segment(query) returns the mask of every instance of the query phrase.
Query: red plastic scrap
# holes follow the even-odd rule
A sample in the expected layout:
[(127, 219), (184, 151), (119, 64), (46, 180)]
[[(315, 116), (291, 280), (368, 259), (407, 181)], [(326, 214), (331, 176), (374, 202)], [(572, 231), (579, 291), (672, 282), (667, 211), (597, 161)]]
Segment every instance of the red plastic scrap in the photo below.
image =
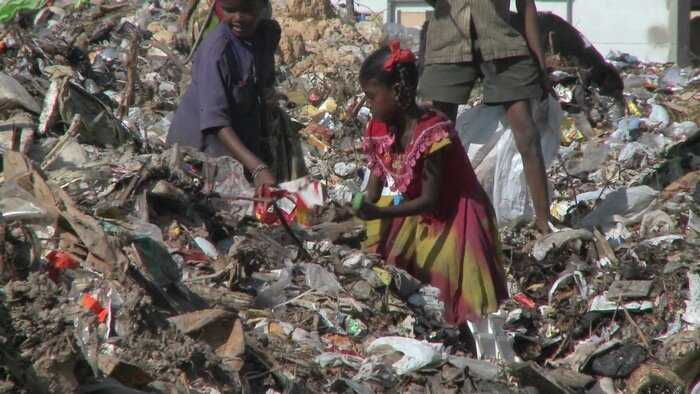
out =
[(188, 249), (182, 249), (184, 250), (179, 250), (174, 253), (179, 255), (188, 263), (207, 262), (211, 259), (202, 252), (198, 250)]
[(74, 269), (79, 267), (79, 262), (70, 254), (62, 251), (54, 250), (49, 253), (46, 258), (50, 264), (47, 269), (49, 277), (56, 283), (61, 272), (67, 269)]
[(532, 299), (523, 293), (522, 292), (513, 296), (513, 299), (521, 305), (529, 309), (535, 309), (537, 305), (536, 304)]
[[(303, 204), (297, 197), (295, 193), (291, 193), (281, 189), (273, 189), (266, 186), (262, 186), (259, 197), (267, 199), (273, 199), (277, 201), (276, 203), (282, 212), (282, 215), (289, 224), (295, 219), (298, 207)], [(268, 225), (279, 224), (279, 219), (270, 202), (255, 202), (254, 206), (256, 218), (261, 222)]]
[(98, 300), (91, 295), (86, 292), (81, 299), (80, 302), (81, 305), (92, 312), (97, 316), (99, 321), (102, 323), (107, 319), (108, 314), (108, 310), (102, 307)]

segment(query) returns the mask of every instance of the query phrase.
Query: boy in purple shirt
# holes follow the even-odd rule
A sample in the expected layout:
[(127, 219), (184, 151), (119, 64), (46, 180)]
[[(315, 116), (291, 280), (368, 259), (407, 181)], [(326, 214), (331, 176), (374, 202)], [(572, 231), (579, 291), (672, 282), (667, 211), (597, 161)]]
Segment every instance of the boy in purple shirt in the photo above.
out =
[(263, 0), (220, 0), (223, 18), (220, 24), (205, 37), (197, 51), (192, 65), (192, 80), (177, 110), (167, 137), (167, 143), (176, 143), (196, 147), (214, 156), (230, 155), (241, 163), (256, 187), (263, 185), (275, 185), (277, 181), (267, 163), (271, 163), (270, 150), (265, 142), (267, 137), (262, 124), (264, 104), (261, 93), (270, 87), (275, 80), (265, 62), (271, 58), (278, 44), (280, 29), (277, 23), (268, 19), (263, 20), (260, 16), (264, 6)]

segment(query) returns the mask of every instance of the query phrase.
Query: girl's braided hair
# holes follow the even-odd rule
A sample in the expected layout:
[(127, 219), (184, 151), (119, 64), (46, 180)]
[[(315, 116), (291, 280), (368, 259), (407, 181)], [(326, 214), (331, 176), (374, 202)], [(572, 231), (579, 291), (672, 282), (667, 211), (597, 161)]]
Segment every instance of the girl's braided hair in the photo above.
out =
[(418, 82), (418, 72), (414, 55), (410, 50), (400, 49), (397, 42), (393, 42), (388, 45), (382, 47), (375, 51), (366, 58), (361, 67), (359, 77), (360, 81), (363, 82), (374, 80), (390, 88), (397, 86), (399, 103), (408, 105), (415, 100)]

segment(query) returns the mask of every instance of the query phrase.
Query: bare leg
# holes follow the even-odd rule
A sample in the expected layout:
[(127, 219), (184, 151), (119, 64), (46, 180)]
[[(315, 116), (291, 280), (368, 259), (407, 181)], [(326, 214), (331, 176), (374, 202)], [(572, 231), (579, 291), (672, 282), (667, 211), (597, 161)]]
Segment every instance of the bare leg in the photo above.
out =
[(507, 119), (512, 128), (517, 149), (520, 153), (522, 158), (526, 180), (532, 199), (536, 216), (536, 226), (539, 231), (546, 234), (550, 232), (548, 223), (550, 219), (547, 180), (540, 140), (540, 136), (532, 118), (529, 101), (525, 100), (505, 104)]

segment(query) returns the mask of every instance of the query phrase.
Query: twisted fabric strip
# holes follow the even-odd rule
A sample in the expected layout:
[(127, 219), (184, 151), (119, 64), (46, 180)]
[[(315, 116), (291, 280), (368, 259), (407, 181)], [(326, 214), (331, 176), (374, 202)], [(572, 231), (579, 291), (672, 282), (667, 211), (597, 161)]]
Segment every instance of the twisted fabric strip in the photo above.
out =
[(220, 0), (215, 0), (214, 10), (216, 15), (220, 22), (221, 21), (223, 20), (225, 15), (224, 14), (222, 6)]

